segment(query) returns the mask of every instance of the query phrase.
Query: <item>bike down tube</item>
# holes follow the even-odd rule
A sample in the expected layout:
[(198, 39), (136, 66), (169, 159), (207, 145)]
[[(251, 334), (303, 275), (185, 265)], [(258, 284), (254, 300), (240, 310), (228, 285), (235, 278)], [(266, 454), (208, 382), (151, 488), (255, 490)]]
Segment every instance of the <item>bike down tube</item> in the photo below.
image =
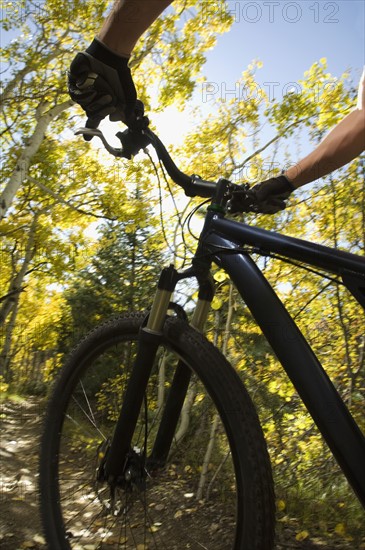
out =
[[(278, 297), (251, 257), (241, 253), (234, 254), (233, 251), (238, 245), (213, 232), (205, 236), (204, 244), (214, 255), (214, 261), (228, 273), (240, 294), (253, 315), (311, 415), (356, 494), (365, 508), (365, 438), (306, 340)], [(232, 249), (232, 253), (219, 252), (219, 248)], [(220, 230), (224, 228), (223, 220), (219, 220)]]

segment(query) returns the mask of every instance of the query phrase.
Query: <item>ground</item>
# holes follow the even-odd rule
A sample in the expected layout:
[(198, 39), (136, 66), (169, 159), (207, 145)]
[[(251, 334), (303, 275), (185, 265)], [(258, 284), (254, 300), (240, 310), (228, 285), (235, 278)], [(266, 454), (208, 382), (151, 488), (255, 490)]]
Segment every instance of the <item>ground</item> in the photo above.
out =
[(38, 440), (41, 423), (41, 406), (39, 400), (28, 399), (26, 400), (6, 400), (1, 405), (1, 439), (0, 443), (1, 471), (0, 482), (1, 486), (0, 503), (0, 550), (18, 550), (28, 548), (46, 548), (42, 537), (38, 509), (37, 472), (38, 456)]
[[(43, 410), (43, 404), (41, 400), (34, 398), (21, 399), (17, 398), (3, 401), (0, 408), (1, 430), (0, 453), (1, 465), (0, 474), (0, 550), (22, 550), (26, 549), (45, 550), (45, 544), (40, 523), (38, 507), (37, 475), (39, 444), (39, 435), (41, 430)], [(340, 541), (329, 541), (318, 538), (314, 539), (306, 538), (302, 541), (296, 540), (297, 529), (289, 528), (281, 533), (275, 550), (355, 550), (354, 546)], [(365, 550), (365, 545), (361, 547)]]

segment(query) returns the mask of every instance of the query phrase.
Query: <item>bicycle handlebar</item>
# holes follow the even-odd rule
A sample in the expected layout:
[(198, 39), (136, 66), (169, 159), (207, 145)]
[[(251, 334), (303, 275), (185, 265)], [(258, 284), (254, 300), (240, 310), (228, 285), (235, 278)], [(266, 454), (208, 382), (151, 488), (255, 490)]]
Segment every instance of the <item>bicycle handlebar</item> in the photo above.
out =
[[(198, 196), (204, 198), (212, 198), (216, 193), (218, 183), (204, 180), (197, 175), (189, 176), (181, 171), (176, 165), (162, 142), (152, 130), (147, 126), (143, 129), (133, 130), (128, 128), (124, 131), (116, 134), (122, 144), (122, 148), (115, 148), (108, 143), (100, 129), (84, 128), (80, 128), (76, 130), (75, 134), (91, 137), (98, 137), (102, 142), (106, 150), (115, 157), (130, 159), (142, 149), (145, 149), (148, 145), (152, 145), (171, 179), (184, 190), (186, 195), (190, 197)], [(238, 191), (241, 196), (242, 207), (241, 212), (256, 211), (252, 195), (248, 191), (248, 184), (238, 185), (228, 182), (232, 196), (233, 191)], [(229, 197), (226, 197), (225, 203), (229, 202)]]
[(134, 131), (127, 129), (123, 132), (119, 132), (115, 135), (121, 140), (122, 148), (115, 148), (108, 143), (100, 129), (84, 128), (80, 128), (76, 130), (75, 135), (81, 135), (91, 137), (98, 137), (102, 142), (106, 150), (115, 157), (130, 159), (141, 150), (151, 144), (154, 148), (159, 158), (163, 164), (168, 174), (175, 183), (184, 189), (187, 196), (199, 196), (205, 198), (209, 198), (213, 196), (217, 185), (215, 182), (206, 181), (195, 175), (189, 176), (178, 169), (176, 165), (162, 142), (154, 132), (148, 128), (142, 131)]
[(158, 156), (172, 180), (178, 185), (184, 189), (186, 195), (192, 197), (197, 196), (205, 198), (209, 198), (213, 196), (216, 190), (217, 186), (216, 182), (206, 181), (195, 175), (189, 176), (178, 169), (176, 165), (162, 142), (155, 133), (149, 129), (145, 132), (150, 138), (150, 142), (155, 149)]

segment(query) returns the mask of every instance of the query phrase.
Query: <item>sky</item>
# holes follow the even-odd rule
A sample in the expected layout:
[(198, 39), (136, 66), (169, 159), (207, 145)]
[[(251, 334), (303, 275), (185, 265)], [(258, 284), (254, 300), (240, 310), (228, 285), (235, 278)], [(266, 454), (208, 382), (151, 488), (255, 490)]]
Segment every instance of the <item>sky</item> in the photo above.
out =
[[(240, 93), (235, 84), (252, 60), (257, 59), (263, 63), (263, 67), (256, 74), (257, 81), (270, 96), (274, 94), (277, 98), (289, 89), (297, 86), (305, 71), (316, 61), (322, 58), (327, 58), (329, 72), (335, 77), (351, 68), (356, 86), (365, 62), (365, 0), (338, 0), (334, 1), (314, 0), (259, 0), (227, 0), (230, 12), (234, 18), (234, 22), (229, 32), (219, 36), (217, 46), (207, 54), (207, 62), (203, 71), (208, 83), (213, 83), (215, 92), (209, 96), (204, 84), (198, 85), (193, 102), (203, 107), (205, 113), (209, 113), (213, 98), (220, 95), (229, 99)], [(170, 134), (172, 110), (168, 110), (156, 119), (162, 138), (170, 142), (172, 138)], [(193, 122), (186, 114), (173, 113), (180, 128), (180, 135), (187, 131)], [(219, 0), (201, 0), (207, 4), (207, 21), (209, 18), (209, 10), (219, 10)], [(174, 140), (176, 144), (176, 131)]]
[(350, 67), (360, 70), (364, 63), (365, 49), (365, 31), (364, 0), (339, 0), (335, 2), (323, 0), (317, 1), (310, 0), (282, 1), (244, 1), (228, 0), (229, 9), (234, 18), (234, 22), (230, 32), (219, 37), (217, 47), (210, 52), (205, 70), (210, 80), (226, 79), (233, 82), (254, 58), (260, 59), (265, 64), (259, 74), (262, 81), (280, 82), (280, 87), (284, 87), (287, 82), (296, 81), (303, 76), (303, 72), (314, 62), (326, 56), (330, 71), (337, 76)]

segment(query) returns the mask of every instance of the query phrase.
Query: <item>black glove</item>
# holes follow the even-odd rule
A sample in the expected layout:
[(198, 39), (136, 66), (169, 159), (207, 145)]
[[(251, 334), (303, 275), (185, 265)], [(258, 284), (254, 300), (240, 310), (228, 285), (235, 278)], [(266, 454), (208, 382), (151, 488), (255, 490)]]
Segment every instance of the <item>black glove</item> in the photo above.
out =
[(264, 181), (253, 186), (248, 192), (251, 196), (253, 200), (253, 210), (260, 213), (271, 214), (275, 214), (281, 210), (285, 209), (286, 205), (285, 201), (295, 189), (294, 185), (283, 175), (272, 178)]
[(88, 118), (87, 127), (96, 128), (102, 119), (109, 115), (110, 120), (116, 121), (121, 120), (129, 126), (133, 125), (135, 118), (136, 101), (137, 97), (136, 91), (128, 64), (129, 59), (113, 52), (95, 38), (85, 52), (78, 53), (71, 64), (68, 76), (68, 86), (70, 97), (84, 109)]

